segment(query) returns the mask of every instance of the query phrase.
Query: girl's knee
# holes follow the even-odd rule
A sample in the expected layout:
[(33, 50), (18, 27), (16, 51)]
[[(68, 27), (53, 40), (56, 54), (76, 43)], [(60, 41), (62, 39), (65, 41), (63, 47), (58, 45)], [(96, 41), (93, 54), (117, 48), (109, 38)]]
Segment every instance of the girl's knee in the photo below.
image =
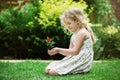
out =
[(51, 75), (58, 75), (58, 73), (53, 70), (50, 70), (49, 73)]

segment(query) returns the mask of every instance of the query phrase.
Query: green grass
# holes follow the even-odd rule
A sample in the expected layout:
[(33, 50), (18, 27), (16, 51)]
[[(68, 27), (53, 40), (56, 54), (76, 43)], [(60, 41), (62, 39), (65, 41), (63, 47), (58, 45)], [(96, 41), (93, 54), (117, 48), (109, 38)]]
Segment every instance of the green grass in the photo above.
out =
[(27, 60), (24, 62), (13, 63), (9, 62), (0, 62), (0, 80), (120, 80), (120, 60), (103, 61), (99, 62), (94, 62), (91, 72), (86, 74), (80, 74), (72, 75), (58, 76), (54, 76), (46, 75), (44, 72), (45, 67), (50, 63), (48, 62), (40, 62), (36, 61), (34, 62), (30, 60)]

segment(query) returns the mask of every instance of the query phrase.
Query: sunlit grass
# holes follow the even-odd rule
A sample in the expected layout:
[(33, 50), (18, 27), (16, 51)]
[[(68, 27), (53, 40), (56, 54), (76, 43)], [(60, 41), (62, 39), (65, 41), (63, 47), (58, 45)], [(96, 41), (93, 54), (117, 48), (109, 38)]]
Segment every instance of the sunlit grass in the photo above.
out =
[(94, 62), (93, 67), (90, 73), (84, 74), (69, 75), (63, 76), (54, 76), (46, 75), (44, 72), (45, 67), (50, 63), (48, 62), (43, 62), (37, 61), (27, 60), (24, 62), (19, 62), (15, 63), (14, 61), (14, 63), (8, 62), (0, 62), (0, 80), (119, 80), (120, 78), (119, 73), (120, 75), (120, 60), (106, 61)]

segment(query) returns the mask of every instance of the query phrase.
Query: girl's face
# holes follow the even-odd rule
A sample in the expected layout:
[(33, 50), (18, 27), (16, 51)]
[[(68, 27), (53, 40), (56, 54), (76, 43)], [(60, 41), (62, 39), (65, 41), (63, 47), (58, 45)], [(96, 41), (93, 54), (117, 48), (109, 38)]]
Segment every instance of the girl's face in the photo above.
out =
[(77, 31), (79, 27), (78, 26), (77, 21), (72, 20), (68, 19), (67, 19), (66, 23), (68, 28), (69, 29), (73, 32), (76, 32)]

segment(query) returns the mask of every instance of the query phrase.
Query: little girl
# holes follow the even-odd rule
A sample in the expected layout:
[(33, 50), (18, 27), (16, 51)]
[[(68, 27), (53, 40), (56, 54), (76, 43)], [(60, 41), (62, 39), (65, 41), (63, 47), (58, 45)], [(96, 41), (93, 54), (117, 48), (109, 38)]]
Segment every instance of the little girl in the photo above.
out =
[(70, 44), (68, 49), (67, 49), (56, 47), (50, 50), (48, 50), (48, 54), (50, 55), (54, 55), (58, 53), (63, 55), (66, 56), (66, 58), (65, 56), (62, 60), (56, 61), (54, 61), (47, 66), (45, 71), (47, 74), (54, 75), (62, 75), (69, 74), (84, 73), (89, 72), (91, 68), (93, 60), (93, 44), (95, 41), (95, 39), (92, 31), (88, 24), (88, 23), (85, 16), (82, 11), (83, 10), (81, 10), (77, 8), (70, 8), (62, 14), (60, 18), (61, 20), (61, 22), (64, 26), (64, 28), (69, 30), (74, 33), (73, 34), (70, 40)]

